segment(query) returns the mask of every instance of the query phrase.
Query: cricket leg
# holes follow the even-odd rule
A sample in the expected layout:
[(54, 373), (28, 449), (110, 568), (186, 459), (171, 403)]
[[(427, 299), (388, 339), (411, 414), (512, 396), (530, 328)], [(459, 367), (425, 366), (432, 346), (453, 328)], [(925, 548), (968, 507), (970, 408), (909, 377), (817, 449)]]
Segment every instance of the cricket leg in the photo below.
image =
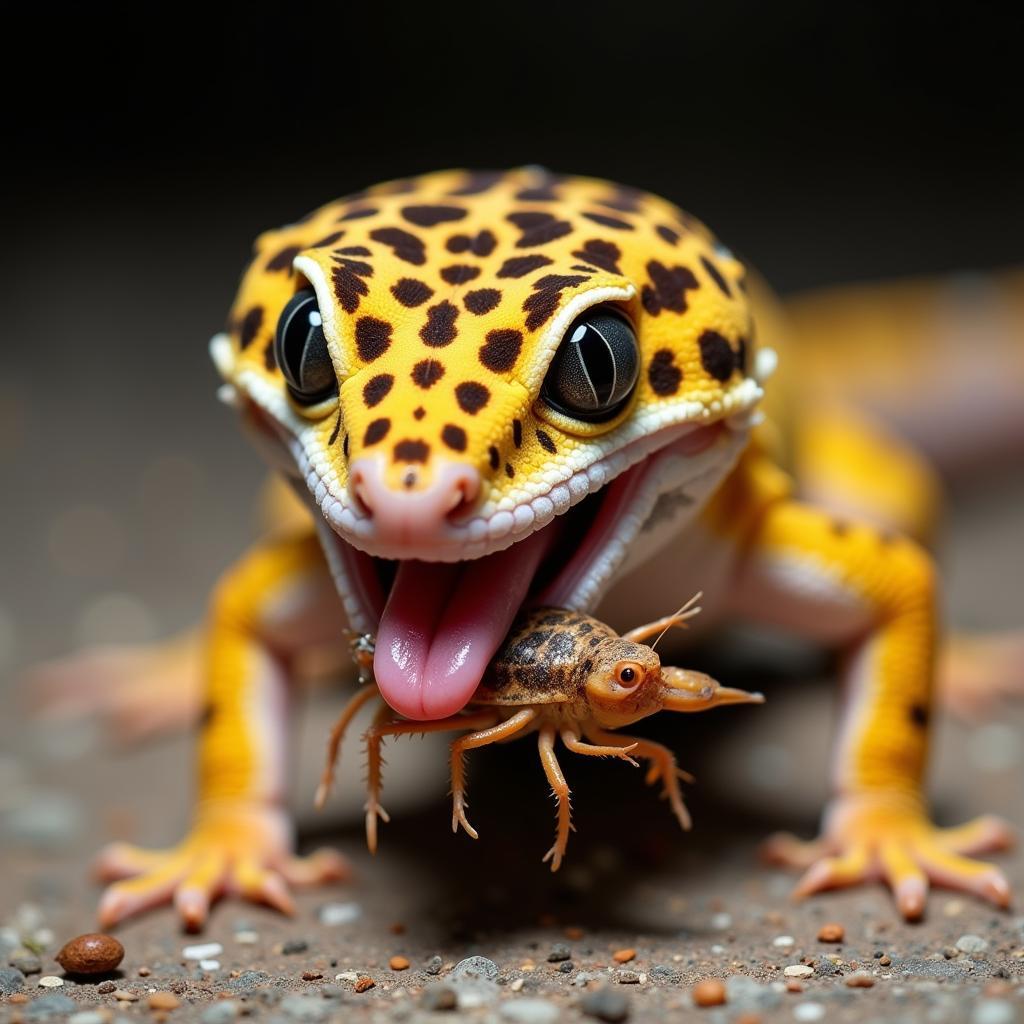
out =
[(550, 726), (544, 726), (539, 733), (538, 745), (540, 756), (544, 770), (557, 802), (557, 826), (555, 843), (545, 855), (541, 862), (551, 861), (551, 872), (559, 870), (565, 852), (571, 828), (571, 814), (570, 791), (554, 752), (555, 730)]
[(465, 775), (464, 752), (510, 738), (528, 726), (536, 718), (536, 712), (532, 709), (523, 709), (503, 722), (460, 737), (452, 742), (450, 750), (450, 764), (453, 804), (452, 831), (456, 833), (460, 824), (473, 839), (478, 838), (478, 834), (467, 821), (465, 814), (466, 804), (465, 797)]
[(323, 773), (315, 797), (315, 806), (319, 811), (325, 804), (334, 780), (334, 769), (340, 753), (340, 747), (346, 732), (352, 721), (365, 704), (375, 697), (379, 697), (379, 692), (375, 686), (367, 685), (358, 691), (346, 705), (332, 729), (329, 741)]

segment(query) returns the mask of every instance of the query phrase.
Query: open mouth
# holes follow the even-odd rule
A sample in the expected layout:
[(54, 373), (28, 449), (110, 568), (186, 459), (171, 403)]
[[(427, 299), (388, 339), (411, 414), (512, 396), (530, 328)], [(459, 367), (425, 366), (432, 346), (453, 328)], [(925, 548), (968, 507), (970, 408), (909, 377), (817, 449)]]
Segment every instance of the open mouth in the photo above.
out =
[(390, 561), (363, 553), (322, 522), (321, 534), (354, 629), (376, 633), (375, 677), (384, 699), (398, 712), (412, 719), (438, 719), (456, 713), (467, 703), (521, 608), (538, 603), (577, 608), (592, 607), (624, 560), (659, 496), (671, 487), (676, 489), (711, 473), (718, 479), (729, 443), (714, 444), (727, 432), (718, 424), (670, 432), (662, 446), (538, 530), (502, 550), (463, 562)]

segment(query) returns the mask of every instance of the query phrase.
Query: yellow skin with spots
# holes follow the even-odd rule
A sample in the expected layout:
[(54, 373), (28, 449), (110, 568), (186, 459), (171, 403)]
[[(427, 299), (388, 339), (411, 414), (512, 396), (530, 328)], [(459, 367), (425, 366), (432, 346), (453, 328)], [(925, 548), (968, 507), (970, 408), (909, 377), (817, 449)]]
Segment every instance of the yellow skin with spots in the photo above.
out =
[[(831, 405), (819, 431), (789, 415), (792, 380), (776, 306), (702, 225), (662, 199), (602, 182), (526, 169), (493, 176), (446, 172), (372, 188), (259, 238), (224, 334), (211, 345), (224, 394), (311, 510), (246, 556), (218, 586), (210, 610), (205, 665), (207, 709), (200, 748), (199, 801), (191, 837), (171, 851), (150, 852), (119, 845), (101, 857), (101, 871), (114, 880), (99, 909), (104, 925), (171, 898), (192, 926), (203, 923), (211, 900), (224, 890), (290, 909), (287, 884), (338, 877), (345, 866), (328, 852), (296, 860), (281, 805), (283, 692), (303, 651), (341, 640), (345, 628), (373, 632), (387, 596), (381, 577), (356, 571), (370, 559), (472, 563), (523, 543), (585, 502), (613, 510), (589, 549), (575, 526), (559, 535), (551, 555), (567, 563), (577, 546), (591, 553), (546, 589), (544, 602), (593, 612), (616, 627), (662, 615), (685, 593), (703, 588), (707, 620), (740, 615), (796, 631), (844, 651), (846, 700), (833, 769), (834, 791), (819, 841), (807, 845), (780, 835), (768, 844), (773, 859), (807, 868), (799, 893), (883, 877), (907, 918), (922, 914), (929, 879), (1007, 904), (1010, 890), (998, 869), (966, 856), (1006, 844), (1006, 827), (988, 818), (948, 831), (931, 825), (922, 794), (937, 638), (935, 572), (924, 547), (937, 511), (934, 482), (918, 458), (848, 410)], [(641, 365), (635, 390), (615, 417), (598, 423), (568, 417), (545, 402), (541, 385), (568, 328), (587, 308), (614, 306), (633, 323)], [(274, 334), (281, 312), (298, 290), (314, 289), (338, 389), (313, 405), (295, 401), (275, 360)], [(441, 478), (475, 481), (434, 533), (384, 534), (350, 472), (355, 463), (398, 503), (430, 493)], [(792, 470), (807, 471), (818, 504), (797, 500)], [(780, 356), (779, 393), (772, 395), (773, 351)]]

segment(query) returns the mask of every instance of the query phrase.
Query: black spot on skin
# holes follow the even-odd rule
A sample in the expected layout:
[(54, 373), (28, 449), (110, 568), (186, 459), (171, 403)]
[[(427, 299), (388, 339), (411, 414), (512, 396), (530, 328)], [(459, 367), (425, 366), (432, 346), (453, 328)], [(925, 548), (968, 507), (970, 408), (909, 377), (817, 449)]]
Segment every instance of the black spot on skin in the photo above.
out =
[(513, 428), (513, 438), (514, 444), (517, 449), (521, 447), (523, 438), (522, 423), (519, 419), (514, 419), (512, 424)]
[(197, 726), (200, 731), (205, 731), (211, 726), (217, 714), (217, 706), (212, 702), (206, 702), (203, 707), (198, 721)]
[(378, 404), (385, 398), (392, 388), (394, 383), (394, 377), (390, 374), (378, 374), (370, 379), (363, 387), (363, 398), (367, 408), (372, 408)]
[(656, 230), (657, 234), (665, 241), (671, 245), (676, 246), (681, 236), (676, 230), (669, 226), (665, 225), (657, 225)]
[(458, 384), (455, 390), (456, 397), (459, 407), (468, 414), (474, 415), (486, 406), (490, 397), (489, 389), (484, 385), (474, 381), (468, 381)]
[(419, 335), (423, 342), (430, 347), (445, 347), (455, 339), (458, 333), (455, 323), (459, 314), (458, 308), (450, 302), (446, 300), (428, 309), (427, 322), (420, 330)]
[(849, 532), (849, 524), (845, 521), (836, 519), (831, 521), (831, 530), (834, 535), (838, 537), (845, 537)]
[(396, 461), (412, 463), (413, 462), (425, 463), (429, 456), (430, 449), (428, 444), (421, 440), (413, 440), (407, 439), (397, 443), (394, 448), (394, 457)]
[(500, 463), (500, 454), (497, 448), (493, 445), (488, 448), (489, 463), (492, 470), (498, 470)]
[(506, 476), (510, 479), (514, 478), (515, 474), (515, 470), (510, 463), (505, 463), (505, 472)]
[(368, 426), (364, 435), (363, 442), (364, 446), (369, 446), (379, 442), (385, 438), (390, 428), (391, 424), (389, 418), (379, 418), (371, 422)]
[(368, 206), (352, 208), (347, 211), (338, 218), (338, 222), (342, 222), (367, 218), (375, 215), (379, 212), (377, 208)]
[(485, 257), (491, 254), (496, 246), (497, 240), (494, 234), (489, 229), (483, 229), (475, 236), (464, 234), (457, 234), (450, 237), (446, 243), (447, 250), (454, 254), (469, 252), (476, 256)]
[(634, 230), (633, 225), (625, 220), (596, 212), (586, 212), (582, 215), (587, 219), (597, 224), (617, 230)]
[(443, 268), (440, 272), (442, 279), (448, 284), (454, 286), (462, 285), (471, 281), (480, 275), (480, 268), (467, 265), (453, 265)]
[[(343, 237), (345, 231), (336, 231), (315, 242), (310, 248), (320, 248), (327, 247), (334, 244)], [(370, 255), (369, 251), (362, 247), (349, 247), (338, 251), (350, 255), (356, 255), (365, 256)]]
[(464, 219), (467, 214), (467, 210), (461, 207), (445, 205), (410, 205), (402, 208), (401, 213), (406, 220), (419, 227), (432, 227), (441, 223), (458, 221)]
[(705, 270), (723, 294), (727, 297), (732, 297), (731, 290), (727, 282), (715, 264), (704, 256), (700, 256), (700, 261)]
[(355, 330), (356, 343), (359, 356), (365, 362), (371, 362), (384, 354), (390, 346), (391, 342), (392, 325), (385, 321), (369, 316), (363, 316), (356, 321)]
[(434, 294), (433, 290), (425, 283), (419, 280), (406, 277), (402, 278), (391, 287), (390, 292), (398, 302), (409, 308), (415, 308), (430, 299)]
[(447, 424), (443, 427), (441, 437), (445, 445), (454, 451), (463, 452), (467, 446), (467, 436), (464, 429), (456, 425), (451, 424)]
[(445, 370), (441, 363), (433, 359), (424, 359), (415, 365), (411, 373), (412, 380), (420, 388), (427, 390), (435, 384), (444, 376)]
[(742, 337), (738, 340), (737, 347), (737, 364), (740, 371), (746, 376), (749, 364), (749, 343), (746, 338)]
[(264, 317), (263, 307), (257, 306), (250, 309), (243, 318), (239, 326), (239, 345), (242, 350), (246, 349), (255, 339), (262, 325)]
[(929, 722), (929, 711), (925, 706), (918, 704), (913, 704), (909, 711), (911, 721), (920, 728), (925, 728)]
[(549, 183), (541, 186), (535, 187), (525, 188), (516, 193), (515, 198), (518, 200), (527, 202), (532, 201), (536, 202), (557, 201), (558, 197)]
[(710, 376), (721, 382), (727, 381), (736, 368), (737, 364), (736, 354), (726, 339), (716, 331), (706, 330), (700, 335), (698, 342), (700, 349), (702, 366)]
[(582, 249), (574, 251), (572, 255), (578, 259), (611, 273), (618, 274), (622, 273), (617, 263), (621, 256), (621, 250), (614, 243), (598, 239), (587, 240)]
[(522, 345), (522, 333), (514, 329), (496, 329), (487, 333), (485, 343), (479, 348), (479, 359), (486, 368), (497, 373), (507, 372), (513, 368), (519, 356)]
[(418, 406), (413, 412), (414, 419), (418, 421), (422, 419), (426, 414), (425, 410), (422, 406)]
[(485, 288), (467, 292), (463, 299), (464, 305), (469, 312), (475, 315), (483, 315), (495, 308), (501, 300), (501, 292), (497, 289)]
[(573, 264), (570, 269), (588, 274), (593, 274), (597, 272), (599, 268), (590, 265), (582, 264)]
[(287, 271), (290, 275), (292, 271), (292, 263), (294, 259), (301, 251), (301, 246), (293, 245), (283, 249), (270, 259), (266, 265), (266, 270), (273, 272)]
[(646, 267), (651, 283), (643, 286), (641, 298), (643, 305), (647, 312), (655, 317), (665, 310), (678, 313), (686, 312), (687, 306), (686, 291), (698, 288), (699, 282), (692, 272), (687, 268), (680, 266), (669, 268), (657, 261), (650, 261)]
[(373, 276), (373, 269), (368, 263), (335, 254), (332, 258), (337, 264), (332, 271), (332, 285), (339, 303), (346, 312), (353, 313), (358, 309), (361, 297), (368, 293), (368, 286), (362, 278)]
[[(340, 406), (339, 408), (335, 424), (328, 441), (328, 447), (332, 446), (336, 441), (341, 429), (342, 421), (342, 416)], [(347, 440), (347, 434), (346, 436), (346, 442)]]
[(641, 211), (640, 200), (642, 194), (638, 191), (624, 186), (617, 186), (614, 192), (611, 196), (595, 201), (600, 205), (623, 212), (635, 213)]
[(589, 647), (593, 648), (597, 646), (601, 643), (601, 638), (598, 636), (594, 636), (589, 640), (588, 645)]
[(563, 289), (576, 286), (589, 280), (588, 276), (548, 274), (533, 283), (535, 293), (524, 300), (522, 308), (528, 315), (525, 322), (527, 329), (534, 331), (548, 321), (555, 314), (561, 300), (561, 293)]
[(557, 450), (555, 443), (545, 431), (537, 430), (536, 434), (538, 442), (539, 442), (542, 448), (551, 454), (555, 454)]
[(648, 381), (653, 391), (659, 396), (668, 397), (677, 393), (683, 377), (682, 369), (675, 365), (673, 351), (666, 349), (661, 349), (655, 352), (648, 369)]
[(577, 627), (577, 632), (584, 635), (588, 634), (593, 631), (593, 627), (590, 623), (586, 622), (581, 622)]
[(343, 440), (343, 454), (346, 460), (348, 459), (349, 455), (349, 435), (346, 433)]
[(447, 194), (454, 196), (478, 195), (488, 190), (504, 178), (506, 172), (500, 171), (474, 171), (468, 173), (465, 184)]
[(516, 248), (530, 248), (546, 244), (572, 232), (572, 226), (569, 222), (559, 220), (549, 213), (530, 211), (508, 214), (506, 219), (517, 226), (522, 233), (516, 244)]
[(416, 236), (399, 228), (377, 228), (369, 234), (372, 239), (390, 247), (397, 258), (416, 266), (421, 266), (426, 262), (425, 247), (423, 242)]
[(272, 337), (264, 348), (264, 367), (269, 372), (273, 372), (278, 368), (277, 363), (274, 342)]
[(514, 257), (505, 260), (497, 273), (497, 278), (520, 278), (533, 271), (552, 264), (553, 260), (542, 255), (537, 254), (528, 256)]

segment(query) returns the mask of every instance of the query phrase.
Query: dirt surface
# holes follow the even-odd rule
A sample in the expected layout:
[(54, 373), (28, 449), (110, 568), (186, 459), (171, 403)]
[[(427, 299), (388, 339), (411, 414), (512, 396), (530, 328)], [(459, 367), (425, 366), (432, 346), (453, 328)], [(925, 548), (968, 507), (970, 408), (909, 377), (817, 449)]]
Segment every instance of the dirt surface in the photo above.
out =
[[(700, 780), (689, 792), (696, 830), (681, 835), (663, 805), (628, 766), (565, 758), (578, 824), (564, 869), (553, 877), (539, 861), (551, 840), (554, 810), (529, 743), (476, 752), (471, 762), (471, 802), (480, 841), (450, 835), (442, 758), (436, 745), (407, 740), (390, 748), (385, 794), (392, 816), (375, 859), (366, 854), (357, 817), (360, 772), (350, 759), (332, 812), (316, 818), (308, 809), (328, 724), (344, 697), (343, 686), (304, 699), (296, 727), (294, 796), (304, 847), (335, 843), (354, 863), (353, 882), (301, 894), (295, 919), (236, 902), (221, 903), (201, 936), (183, 935), (169, 910), (151, 913), (116, 930), (128, 953), (111, 978), (78, 982), (63, 975), (52, 956), (67, 938), (92, 929), (98, 890), (88, 877), (89, 859), (102, 843), (118, 837), (152, 845), (172, 843), (186, 828), (191, 781), (189, 735), (118, 750), (95, 727), (33, 723), (16, 686), (17, 667), (107, 629), (129, 631), (144, 609), (165, 629), (201, 605), (201, 573), (164, 575), (134, 598), (93, 597), (79, 576), (65, 590), (59, 568), (43, 560), (4, 593), (6, 679), (0, 763), (0, 948), (31, 969), (15, 948), (28, 942), (39, 950), (39, 973), (0, 972), (0, 1021), (62, 1019), (88, 1024), (120, 1020), (284, 1021), (468, 1019), (531, 1022), (607, 1019), (739, 1021), (962, 1021), (995, 1024), (1024, 1020), (1024, 918), (955, 894), (932, 894), (924, 924), (904, 925), (880, 886), (790, 903), (791, 877), (757, 865), (756, 842), (779, 827), (811, 835), (824, 793), (834, 689), (818, 665), (770, 637), (744, 637), (695, 656), (727, 681), (766, 689), (768, 705), (645, 724), (645, 732), (670, 741)], [(1019, 623), (1024, 602), (1024, 546), (1020, 542), (1024, 487), (1000, 482), (957, 500), (946, 555), (950, 620), (961, 625), (1003, 627)], [(947, 824), (987, 811), (1024, 823), (1024, 709), (1017, 707), (980, 726), (939, 722), (933, 788), (937, 816)], [(168, 557), (156, 530), (130, 570), (142, 580)], [(724, 979), (725, 1005), (695, 1009), (691, 986), (704, 979)], [(1018, 893), (1024, 892), (1024, 858), (1018, 853), (1000, 858)], [(218, 509), (226, 559), (241, 542)], [(843, 942), (818, 941), (825, 923), (843, 925)], [(28, 564), (32, 545), (9, 552), (8, 565)], [(51, 560), (61, 554), (60, 524), (49, 536)], [(213, 942), (203, 965), (184, 950)], [(799, 964), (812, 968), (805, 979), (784, 974)], [(44, 976), (63, 980), (58, 988), (39, 987)]]

